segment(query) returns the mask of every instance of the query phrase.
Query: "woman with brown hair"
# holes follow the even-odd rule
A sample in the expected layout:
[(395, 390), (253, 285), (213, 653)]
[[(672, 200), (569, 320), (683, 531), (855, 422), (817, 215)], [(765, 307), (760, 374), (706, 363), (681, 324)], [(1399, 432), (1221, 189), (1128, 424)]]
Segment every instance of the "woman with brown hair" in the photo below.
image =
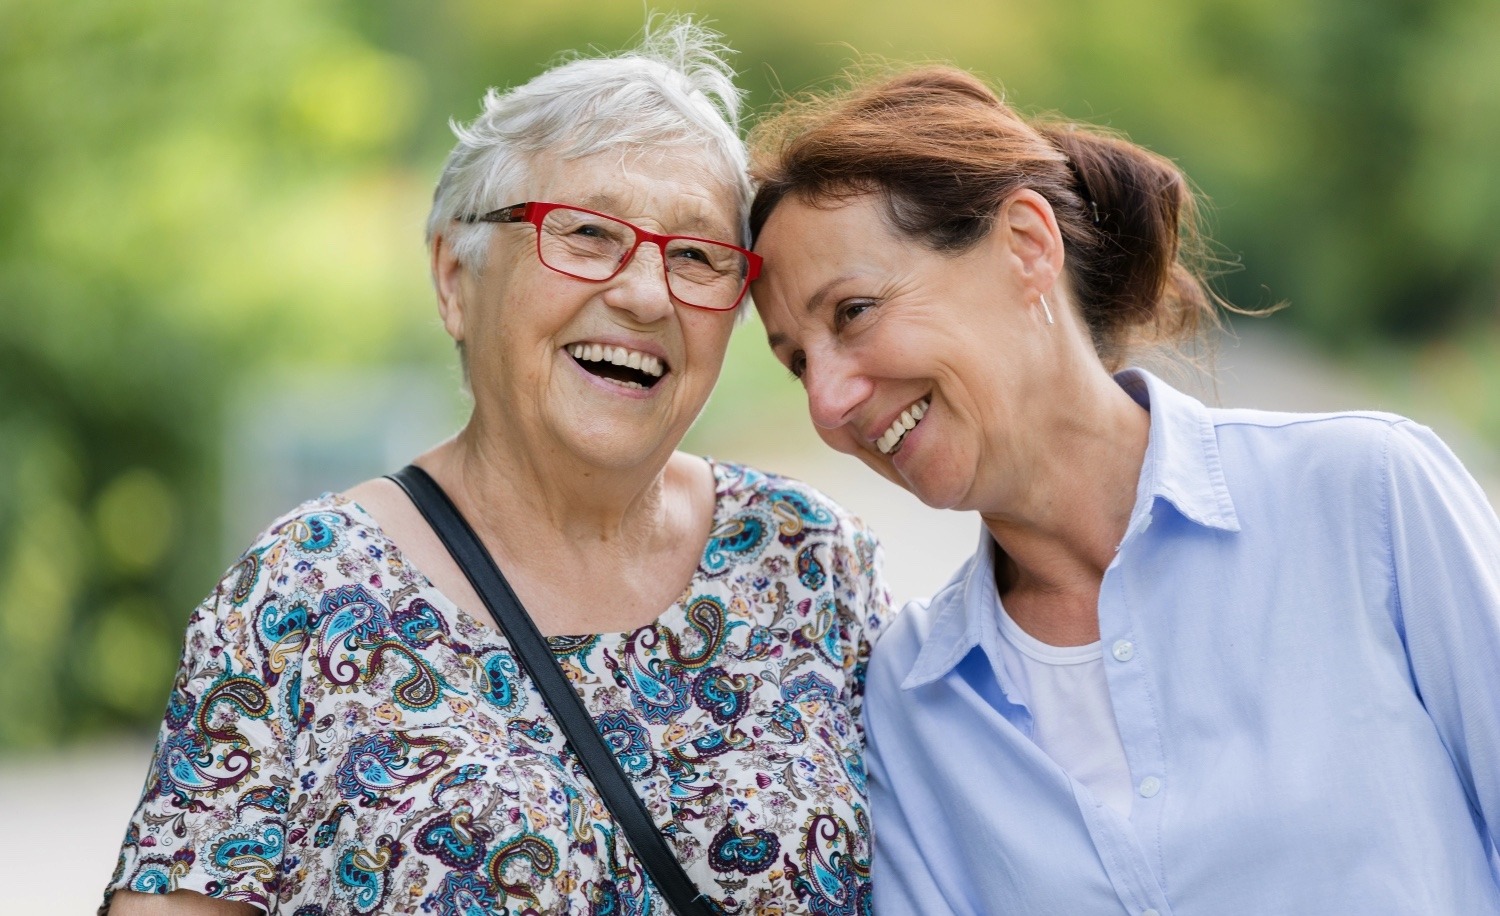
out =
[(1209, 408), (1128, 362), (1141, 345), (1184, 341), (1215, 320), (1214, 303), (1183, 253), (1192, 246), (1193, 199), (1183, 174), (1168, 160), (1091, 128), (1025, 121), (975, 77), (949, 68), (924, 68), (793, 108), (761, 128), (751, 228), (766, 269), (752, 289), (776, 356), (802, 381), (820, 437), (934, 506), (980, 513), (980, 547), (939, 594), (909, 606), (880, 644), (870, 667), (866, 721), (875, 837), (874, 902), (877, 913), (1500, 913), (1494, 835), (1500, 812), (1500, 524), (1474, 481), (1429, 429), (1388, 413), (1304, 415)]

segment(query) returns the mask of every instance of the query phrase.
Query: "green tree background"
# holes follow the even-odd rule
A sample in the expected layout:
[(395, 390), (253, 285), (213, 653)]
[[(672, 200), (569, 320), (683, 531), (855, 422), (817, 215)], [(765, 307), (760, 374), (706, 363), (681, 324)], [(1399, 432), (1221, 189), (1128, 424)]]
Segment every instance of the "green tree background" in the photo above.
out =
[[(46, 4), (0, 0), (0, 749), (42, 746), (158, 720), (186, 614), (224, 566), (222, 491), (230, 397), (271, 377), (316, 400), (330, 375), (356, 366), (450, 366), (453, 355), (433, 316), (420, 234), (431, 187), (450, 140), (446, 120), (470, 118), (485, 87), (524, 81), (567, 49), (626, 47), (646, 17), (641, 3), (570, 0), (267, 0), (244, 4), (151, 0)], [(1023, 108), (1109, 124), (1182, 163), (1213, 204), (1213, 234), (1237, 269), (1220, 280), (1227, 297), (1245, 307), (1292, 303), (1278, 319), (1398, 388), (1431, 387), (1480, 433), (1500, 444), (1500, 61), (1500, 7), (1491, 0), (1062, 0), (1044, 5), (1013, 0), (763, 0), (755, 4), (701, 1), (655, 6), (708, 18), (728, 36), (757, 112), (782, 93), (825, 84), (860, 54), (953, 62), (989, 76)], [(739, 333), (699, 443), (750, 417), (801, 408), (755, 333)]]

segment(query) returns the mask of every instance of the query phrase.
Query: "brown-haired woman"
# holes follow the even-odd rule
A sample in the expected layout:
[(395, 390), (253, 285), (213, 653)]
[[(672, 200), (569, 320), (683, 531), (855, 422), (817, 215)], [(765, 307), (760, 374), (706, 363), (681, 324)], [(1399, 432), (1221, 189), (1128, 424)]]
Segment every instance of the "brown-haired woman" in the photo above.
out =
[(819, 435), (933, 506), (981, 513), (980, 549), (934, 598), (911, 605), (874, 653), (867, 711), (877, 913), (1500, 913), (1495, 833), (1500, 814), (1500, 523), (1471, 477), (1427, 428), (1385, 413), (1302, 415), (1211, 409), (1127, 364), (1137, 345), (1188, 339), (1215, 314), (1198, 276), (1183, 264), (1193, 196), (1171, 162), (1097, 130), (1023, 120), (980, 81), (958, 70), (928, 67), (795, 108), (762, 127), (752, 228), (767, 268), (752, 292), (778, 358), (802, 381)]

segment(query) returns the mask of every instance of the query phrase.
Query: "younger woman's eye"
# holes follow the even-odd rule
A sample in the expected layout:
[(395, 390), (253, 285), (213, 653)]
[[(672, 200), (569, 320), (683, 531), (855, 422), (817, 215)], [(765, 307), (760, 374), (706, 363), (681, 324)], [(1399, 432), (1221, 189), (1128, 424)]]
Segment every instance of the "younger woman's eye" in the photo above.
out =
[(870, 299), (849, 299), (841, 302), (836, 306), (834, 315), (836, 327), (841, 327), (875, 306), (875, 301)]
[(805, 356), (799, 352), (792, 355), (787, 364), (787, 368), (791, 377), (800, 380), (805, 370)]

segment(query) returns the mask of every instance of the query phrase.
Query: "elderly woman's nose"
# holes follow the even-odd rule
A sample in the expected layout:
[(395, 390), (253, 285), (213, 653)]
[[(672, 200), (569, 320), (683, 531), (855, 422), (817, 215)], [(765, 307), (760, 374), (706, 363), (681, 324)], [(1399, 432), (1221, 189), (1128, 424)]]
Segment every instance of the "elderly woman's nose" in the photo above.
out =
[(871, 384), (868, 378), (852, 369), (845, 360), (834, 357), (825, 357), (816, 360), (808, 358), (801, 377), (807, 396), (810, 416), (816, 426), (826, 429), (837, 429), (851, 420), (856, 409), (871, 393)]
[(643, 244), (638, 247), (629, 261), (612, 282), (613, 287), (606, 299), (613, 306), (627, 311), (645, 321), (655, 320), (672, 313), (674, 308), (660, 249), (656, 245)]

